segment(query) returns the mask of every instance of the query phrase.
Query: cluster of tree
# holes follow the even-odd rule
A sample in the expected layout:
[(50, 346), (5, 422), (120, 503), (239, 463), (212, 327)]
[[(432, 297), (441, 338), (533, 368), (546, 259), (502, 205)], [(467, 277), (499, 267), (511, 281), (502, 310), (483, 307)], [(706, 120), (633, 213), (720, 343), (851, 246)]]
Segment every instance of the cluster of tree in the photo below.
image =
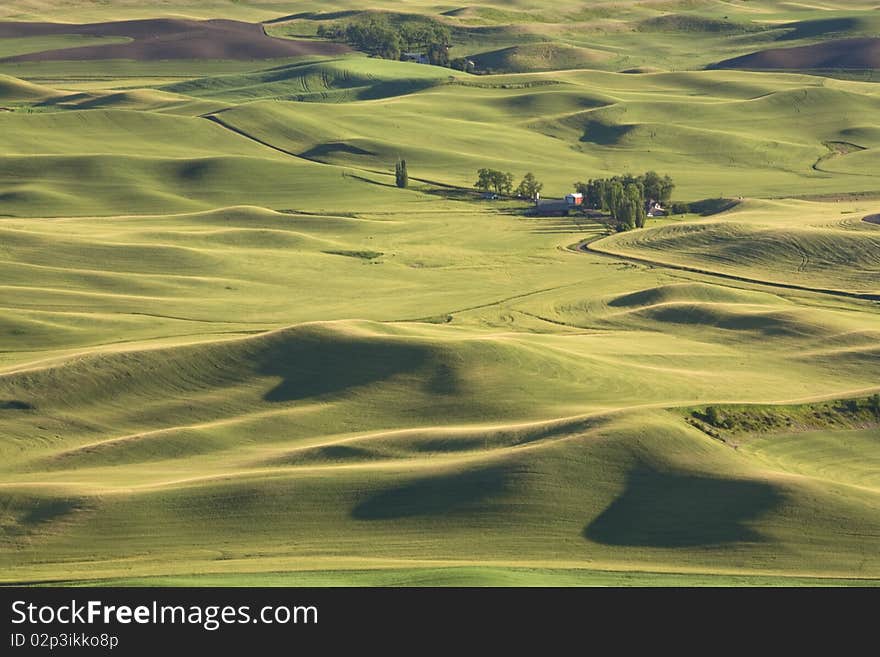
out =
[(604, 179), (592, 179), (585, 183), (581, 182), (575, 183), (575, 189), (584, 196), (584, 206), (606, 211), (612, 215), (618, 230), (627, 230), (644, 227), (649, 203), (668, 203), (674, 188), (674, 183), (668, 175), (661, 176), (655, 172), (651, 171), (637, 177), (630, 174)]
[(369, 18), (346, 24), (319, 25), (317, 32), (319, 37), (348, 43), (357, 49), (385, 59), (400, 59), (403, 52), (412, 51), (425, 54), (432, 65), (449, 66), (448, 52), (451, 36), (449, 28), (441, 23), (430, 21), (406, 21), (392, 23), (383, 16), (370, 16)]
[(398, 159), (395, 169), (396, 185), (399, 188), (406, 188), (408, 185), (408, 174), (406, 160), (402, 159)]
[(504, 172), (488, 168), (482, 168), (477, 171), (478, 178), (475, 184), (476, 188), (487, 192), (491, 190), (498, 194), (503, 194), (508, 195), (512, 193), (514, 178), (513, 174), (509, 172)]
[(526, 174), (514, 190), (514, 177), (512, 173), (488, 168), (482, 168), (477, 171), (478, 177), (474, 187), (487, 192), (492, 191), (498, 194), (508, 195), (512, 194), (520, 198), (535, 199), (543, 188), (543, 183), (539, 182), (531, 171)]

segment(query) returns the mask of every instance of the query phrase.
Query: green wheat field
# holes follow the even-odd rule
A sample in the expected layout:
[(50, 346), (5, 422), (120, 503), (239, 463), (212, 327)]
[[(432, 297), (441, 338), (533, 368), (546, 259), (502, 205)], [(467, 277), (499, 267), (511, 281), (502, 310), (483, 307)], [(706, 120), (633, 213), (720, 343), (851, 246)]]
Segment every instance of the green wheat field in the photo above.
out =
[[(880, 583), (880, 247), (880, 162), (880, 13), (875, 0), (480, 1), (470, 6), (415, 0), (260, 1), (8, 0), (0, 8), (0, 584), (382, 586), (681, 585), (872, 585)], [(652, 170), (671, 176), (687, 213), (648, 219), (644, 228), (616, 233), (595, 215), (531, 216), (527, 200), (485, 198), (472, 187), (483, 167), (537, 176), (547, 198), (563, 198), (577, 181)], [(453, 56), (471, 59), (474, 71), (374, 57), (319, 36), (319, 27), (378, 18), (391, 23), (427, 21), (450, 30)], [(176, 40), (150, 45), (177, 24), (211, 19), (247, 23), (242, 42)], [(409, 187), (395, 186), (395, 162), (407, 159)], [(145, 20), (147, 37), (114, 24)]]

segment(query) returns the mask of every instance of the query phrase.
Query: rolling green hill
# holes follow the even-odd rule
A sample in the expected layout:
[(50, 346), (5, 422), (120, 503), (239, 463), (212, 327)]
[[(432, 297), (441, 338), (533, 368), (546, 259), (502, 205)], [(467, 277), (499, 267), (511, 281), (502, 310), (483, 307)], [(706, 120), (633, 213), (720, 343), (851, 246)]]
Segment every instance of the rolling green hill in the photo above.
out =
[(591, 245), (592, 249), (680, 266), (796, 286), (878, 296), (877, 276), (880, 271), (880, 234), (872, 225), (862, 221), (858, 211), (849, 206), (831, 213), (827, 204), (811, 202), (748, 201), (734, 210), (700, 222), (673, 224), (631, 234), (621, 234)]
[(47, 98), (61, 94), (56, 90), (52, 89), (7, 75), (0, 75), (0, 101), (7, 103), (16, 103), (47, 99)]
[[(442, 8), (427, 2), (272, 2), (66, 3), (13, 0), (0, 8), (0, 20), (86, 22), (160, 17), (262, 21), (269, 36), (316, 42), (317, 27), (386, 14), (390, 23), (429, 19), (450, 28), (453, 55), (474, 59), (478, 73), (350, 54), (227, 61), (219, 59), (0, 62), (0, 583), (280, 585), (876, 585), (880, 580), (880, 415), (874, 395), (880, 392), (880, 224), (863, 220), (880, 212), (880, 91), (870, 72), (761, 72), (710, 68), (723, 60), (775, 48), (870, 36), (877, 25), (870, 2), (814, 6), (772, 2), (603, 5), (489, 2)], [(674, 177), (673, 201), (690, 202), (691, 213), (649, 219), (644, 229), (613, 233), (600, 213), (529, 217), (525, 200), (483, 198), (471, 188), (482, 167), (538, 176), (549, 199), (571, 192), (575, 181), (652, 170)], [(72, 46), (64, 36), (0, 38), (0, 54), (37, 53)], [(409, 188), (395, 187), (394, 167), (400, 157), (408, 164)]]
[(450, 73), (449, 69), (399, 62), (361, 58), (347, 58), (339, 60), (308, 61), (250, 73), (204, 78), (178, 83), (166, 87), (167, 91), (233, 102), (252, 101), (261, 99), (329, 102), (377, 99), (401, 95), (429, 88), (448, 79)]
[[(414, 94), (406, 93), (370, 103), (305, 104), (274, 100), (248, 103), (216, 115), (217, 120), (254, 138), (300, 156), (332, 164), (388, 171), (398, 154), (405, 154), (417, 175), (433, 181), (470, 186), (476, 169), (488, 165), (520, 175), (530, 169), (549, 185), (545, 193), (562, 195), (576, 179), (650, 167), (667, 170), (679, 181), (679, 193), (690, 199), (721, 195), (794, 195), (826, 190), (865, 191), (877, 188), (873, 178), (844, 165), (848, 158), (868, 159), (876, 153), (875, 127), (880, 98), (872, 84), (832, 81), (832, 89), (810, 77), (727, 73), (651, 74), (641, 76), (579, 72), (495, 77), (487, 83), (460, 77)], [(829, 141), (854, 141), (856, 134), (864, 151), (826, 163)], [(426, 115), (432, 116), (432, 131), (427, 136), (421, 128)]]

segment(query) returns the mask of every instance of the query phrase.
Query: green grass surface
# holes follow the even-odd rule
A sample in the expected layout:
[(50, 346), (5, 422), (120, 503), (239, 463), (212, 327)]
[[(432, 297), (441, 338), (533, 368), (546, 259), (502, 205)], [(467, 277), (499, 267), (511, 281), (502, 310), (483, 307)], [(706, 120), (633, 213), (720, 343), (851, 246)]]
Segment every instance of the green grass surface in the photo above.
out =
[(880, 234), (874, 226), (861, 220), (872, 206), (864, 203), (837, 204), (833, 212), (828, 204), (803, 201), (749, 201), (728, 212), (700, 221), (670, 224), (630, 234), (621, 234), (592, 244), (590, 248), (610, 253), (754, 279), (808, 287), (866, 294), (880, 294), (877, 283), (880, 272)]
[(165, 87), (169, 91), (232, 102), (245, 102), (265, 99), (328, 102), (368, 100), (397, 96), (425, 89), (448, 80), (452, 71), (445, 68), (359, 57), (348, 57), (336, 60), (306, 61), (250, 73), (203, 78), (175, 84)]
[(876, 580), (752, 576), (744, 575), (734, 576), (704, 575), (685, 573), (660, 573), (539, 568), (465, 567), (426, 567), (418, 569), (379, 568), (371, 570), (313, 571), (226, 575), (212, 575), (164, 578), (160, 577), (63, 582), (50, 585), (89, 586), (276, 586), (311, 587), (367, 586), (372, 587), (435, 586), (470, 587), (483, 586), (552, 587), (597, 586), (661, 586), (715, 587), (719, 586), (806, 587), (877, 586)]
[[(495, 77), (458, 76), (451, 84), (436, 78), (430, 88), (368, 103), (339, 103), (341, 89), (311, 90), (309, 98), (331, 100), (329, 104), (305, 104), (273, 100), (247, 103), (217, 116), (225, 124), (289, 152), (333, 164), (387, 170), (397, 153), (405, 153), (414, 176), (465, 186), (472, 185), (476, 169), (488, 165), (520, 175), (531, 169), (546, 185), (545, 194), (563, 195), (575, 180), (623, 171), (638, 171), (647, 166), (670, 172), (679, 183), (678, 195), (691, 200), (732, 194), (786, 196), (829, 190), (853, 192), (877, 189), (876, 177), (864, 174), (877, 148), (876, 118), (880, 101), (875, 84), (831, 81), (805, 76), (728, 72), (633, 75), (581, 71)], [(168, 89), (234, 102), (237, 89), (205, 92), (197, 87), (176, 85)], [(284, 84), (304, 89), (314, 64), (299, 73), (299, 66), (284, 71)], [(865, 150), (827, 159), (829, 141), (853, 142)], [(247, 100), (279, 92), (274, 83), (261, 92), (260, 76), (251, 76)], [(400, 75), (409, 75), (413, 64), (394, 64)], [(430, 135), (422, 130), (425, 115), (433, 117)]]
[[(524, 7), (498, 2), (444, 10), (416, 0), (405, 10), (432, 15), (453, 27), (455, 55), (490, 53), (506, 74), (473, 76), (447, 69), (352, 56), (267, 62), (35, 62), (0, 65), (0, 189), (0, 583), (180, 585), (874, 585), (880, 578), (879, 424), (864, 404), (878, 388), (880, 228), (861, 219), (879, 211), (880, 90), (872, 83), (813, 75), (701, 70), (706, 64), (780, 43), (798, 44), (875, 29), (868, 3), (821, 9), (764, 0), (739, 7), (699, 3), (674, 8), (633, 3), (614, 7), (542, 2)], [(676, 178), (676, 200), (735, 199), (714, 215), (653, 219), (644, 230), (615, 234), (586, 217), (528, 218), (520, 201), (483, 201), (462, 191), (485, 166), (539, 176), (549, 197), (569, 192), (573, 181), (653, 168)], [(273, 23), (272, 32), (304, 35), (328, 20), (326, 3), (71, 3), (61, 14), (54, 2), (15, 0), (0, 9), (3, 18), (85, 21), (164, 15), (268, 20), (311, 10), (317, 15)], [(728, 428), (709, 427), (692, 414), (713, 406), (737, 420)], [(334, 10), (400, 9), (401, 4), (351, 1), (334, 2)], [(398, 156), (407, 159), (411, 188), (396, 189), (392, 172)], [(860, 400), (857, 414), (835, 415), (846, 399)]]
[(0, 39), (0, 58), (4, 58), (31, 53), (57, 49), (82, 47), (86, 46), (103, 45), (129, 42), (127, 38), (84, 36), (74, 35), (60, 35), (56, 36), (26, 37)]
[(795, 473), (831, 479), (847, 478), (855, 485), (875, 487), (880, 479), (880, 455), (876, 429), (862, 429), (864, 430), (824, 431), (777, 435), (752, 441), (744, 449), (776, 466)]

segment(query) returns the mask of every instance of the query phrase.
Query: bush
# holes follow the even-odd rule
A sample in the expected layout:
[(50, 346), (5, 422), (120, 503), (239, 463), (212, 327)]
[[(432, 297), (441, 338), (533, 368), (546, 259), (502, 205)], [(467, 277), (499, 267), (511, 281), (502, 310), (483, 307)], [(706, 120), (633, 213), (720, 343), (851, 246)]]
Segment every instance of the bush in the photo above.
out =
[(706, 415), (706, 421), (713, 426), (717, 427), (722, 426), (722, 420), (720, 412), (717, 407), (711, 406), (706, 408), (705, 417)]

